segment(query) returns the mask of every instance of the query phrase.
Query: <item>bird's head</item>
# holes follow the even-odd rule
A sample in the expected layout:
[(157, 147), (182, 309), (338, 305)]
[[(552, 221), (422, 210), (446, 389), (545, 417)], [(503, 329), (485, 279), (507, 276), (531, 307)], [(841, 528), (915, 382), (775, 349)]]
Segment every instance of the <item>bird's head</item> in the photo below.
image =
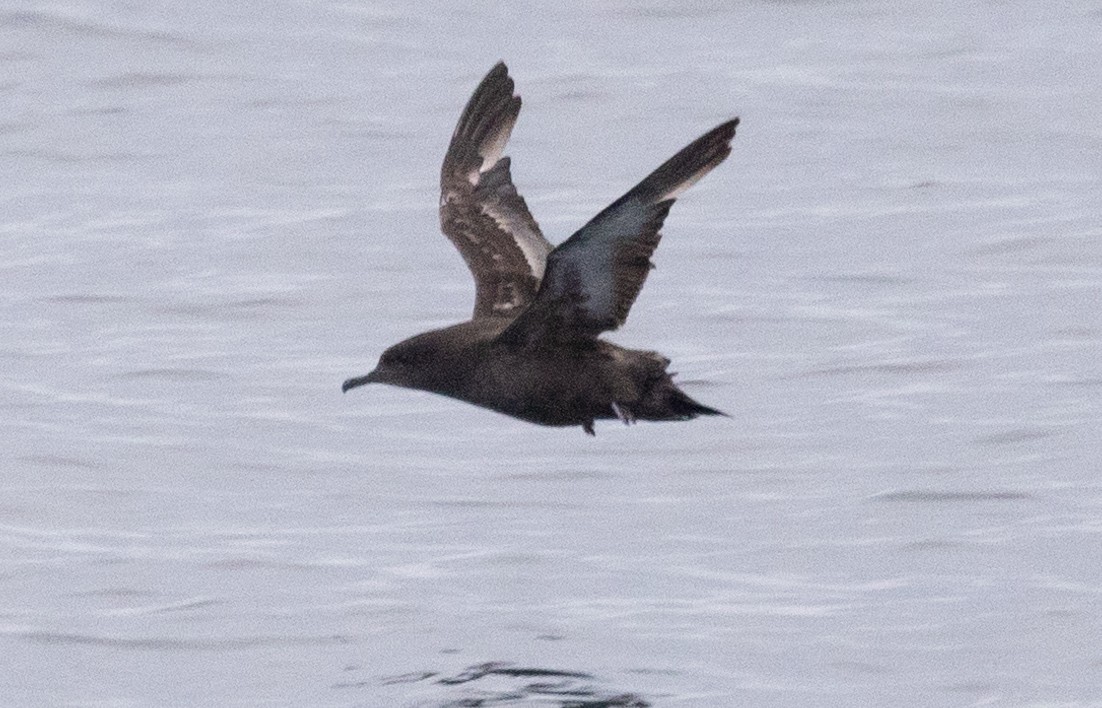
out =
[(342, 386), (342, 392), (370, 383), (382, 383), (406, 388), (435, 391), (439, 389), (441, 375), (447, 370), (447, 366), (433, 339), (421, 334), (394, 345), (383, 352), (375, 369), (364, 376), (351, 378), (345, 381)]

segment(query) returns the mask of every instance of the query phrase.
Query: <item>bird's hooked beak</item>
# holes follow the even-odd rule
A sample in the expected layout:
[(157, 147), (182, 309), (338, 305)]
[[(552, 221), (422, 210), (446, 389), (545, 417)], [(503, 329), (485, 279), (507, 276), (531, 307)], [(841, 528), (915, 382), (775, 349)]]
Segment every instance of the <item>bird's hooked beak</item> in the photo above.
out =
[(342, 392), (345, 393), (352, 389), (366, 384), (380, 381), (380, 377), (378, 373), (378, 369), (377, 369), (361, 377), (350, 378), (342, 383)]

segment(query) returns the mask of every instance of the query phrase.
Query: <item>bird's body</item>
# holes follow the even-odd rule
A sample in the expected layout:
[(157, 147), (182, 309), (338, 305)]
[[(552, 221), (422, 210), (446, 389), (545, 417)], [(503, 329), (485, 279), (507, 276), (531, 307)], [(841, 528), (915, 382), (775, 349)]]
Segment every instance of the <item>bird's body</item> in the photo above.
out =
[(534, 423), (551, 426), (581, 426), (589, 432), (595, 419), (621, 418), (626, 424), (638, 420), (678, 420), (720, 412), (694, 402), (676, 387), (666, 369), (670, 361), (656, 352), (627, 349), (599, 339), (570, 346), (527, 348), (504, 341), (499, 337), (512, 321), (505, 318), (482, 318), (419, 334), (395, 346), (382, 358), (380, 372), (346, 382), (346, 390), (362, 383), (388, 383), (448, 396)]
[(652, 266), (649, 258), (660, 238), (659, 230), (676, 196), (726, 158), (738, 119), (723, 123), (682, 150), (557, 248), (547, 242), (512, 183), (509, 158), (501, 155), (521, 106), (504, 64), (498, 64), (482, 81), (460, 118), (441, 171), (441, 228), (459, 249), (476, 279), (476, 309), (470, 321), (416, 335), (387, 349), (372, 373), (345, 381), (343, 390), (375, 382), (438, 393), (544, 426), (579, 426), (592, 435), (595, 419), (618, 418), (627, 424), (640, 420), (683, 420), (722, 413), (694, 401), (676, 387), (666, 369), (670, 360), (654, 352), (625, 349), (599, 338), (600, 333), (621, 325)]

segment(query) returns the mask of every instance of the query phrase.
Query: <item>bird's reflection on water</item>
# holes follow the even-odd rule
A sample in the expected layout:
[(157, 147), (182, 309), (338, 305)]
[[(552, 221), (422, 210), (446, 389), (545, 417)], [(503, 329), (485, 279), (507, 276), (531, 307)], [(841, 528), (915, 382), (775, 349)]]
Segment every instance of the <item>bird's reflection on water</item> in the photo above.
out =
[[(404, 684), (419, 684), (442, 693), (437, 698), (442, 703), (431, 703), (442, 708), (476, 708), (486, 706), (506, 706), (526, 704), (557, 706), (561, 708), (646, 708), (653, 703), (639, 695), (602, 686), (599, 678), (583, 672), (515, 665), (505, 662), (489, 662), (471, 666), (456, 674), (421, 671), (383, 678), (380, 682), (385, 685)], [(373, 682), (367, 681), (338, 683), (337, 688), (370, 688)]]

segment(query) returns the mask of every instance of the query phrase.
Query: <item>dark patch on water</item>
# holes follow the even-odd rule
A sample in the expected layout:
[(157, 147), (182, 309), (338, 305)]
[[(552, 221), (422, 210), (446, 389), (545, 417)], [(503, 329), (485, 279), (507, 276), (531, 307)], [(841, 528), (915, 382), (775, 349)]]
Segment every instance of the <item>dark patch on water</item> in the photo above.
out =
[(195, 43), (176, 33), (167, 31), (110, 25), (96, 21), (68, 17), (64, 15), (41, 11), (14, 11), (0, 14), (0, 26), (16, 29), (26, 29), (60, 35), (68, 35), (98, 39), (102, 38), (156, 43), (186, 47), (194, 46)]
[(500, 479), (548, 482), (591, 480), (606, 480), (614, 477), (610, 473), (587, 469), (579, 469), (575, 470), (562, 470), (550, 472), (543, 471), (532, 473), (508, 473), (500, 475)]
[(1098, 338), (1102, 332), (1094, 328), (1082, 326), (1069, 326), (1065, 327), (1061, 327), (1052, 331), (1052, 334), (1057, 336), (1081, 339), (1085, 341), (1091, 341)]
[(559, 509), (570, 509), (575, 508), (573, 505), (561, 502), (549, 501), (523, 502), (504, 500), (460, 499), (437, 499), (430, 502), (434, 506), (445, 508), (466, 509), (519, 509), (523, 508), (542, 509), (554, 508)]
[(217, 652), (245, 650), (260, 647), (292, 647), (342, 645), (351, 643), (354, 639), (340, 635), (316, 636), (249, 636), (226, 638), (131, 637), (126, 637), (46, 631), (13, 631), (1, 633), (35, 643), (59, 646), (94, 646), (117, 650), (204, 652)]
[(0, 51), (0, 62), (20, 62), (34, 60), (39, 58), (38, 56), (29, 52), (15, 50), (11, 51)]
[(600, 686), (597, 678), (586, 672), (518, 666), (505, 662), (489, 662), (469, 667), (455, 675), (443, 675), (438, 672), (420, 671), (383, 678), (377, 681), (347, 681), (334, 684), (333, 688), (369, 688), (379, 684), (391, 686), (401, 684), (419, 685), (423, 687), (437, 686), (450, 693), (460, 689), (465, 695), (440, 696), (439, 708), (477, 708), (493, 706), (506, 706), (537, 703), (562, 708), (648, 708), (652, 703), (637, 694), (609, 690)]
[(155, 597), (157, 593), (147, 590), (142, 590), (126, 587), (113, 586), (92, 590), (68, 593), (66, 596), (76, 598), (102, 598), (115, 599), (134, 598)]
[(106, 294), (63, 294), (42, 298), (43, 301), (52, 303), (63, 304), (95, 305), (102, 304), (116, 304), (130, 301), (132, 298), (126, 296)]
[(205, 319), (213, 318), (223, 320), (242, 320), (263, 318), (272, 308), (292, 308), (299, 307), (303, 304), (301, 300), (289, 297), (257, 297), (219, 302), (200, 302), (182, 303), (155, 307), (154, 311), (168, 315), (197, 317)]
[(972, 502), (995, 501), (1012, 501), (1030, 499), (1029, 495), (1024, 493), (1009, 491), (986, 491), (964, 492), (924, 490), (906, 490), (875, 495), (872, 499), (878, 502)]
[[(683, 379), (678, 382), (681, 386), (697, 388), (715, 388), (727, 385), (726, 382), (708, 379), (698, 378), (691, 379)], [(675, 373), (670, 376), (676, 375), (676, 371)]]
[(1001, 433), (977, 437), (973, 439), (973, 443), (979, 445), (999, 445), (1013, 443), (1034, 441), (1057, 435), (1056, 431), (1048, 430), (1019, 428)]
[(126, 152), (82, 154), (52, 150), (36, 149), (13, 149), (5, 151), (3, 155), (7, 157), (34, 159), (63, 164), (100, 163), (133, 162), (152, 160), (156, 156)]
[(1047, 237), (1039, 236), (1029, 236), (1027, 237), (1019, 237), (1001, 238), (967, 250), (966, 253), (978, 256), (1000, 256), (1035, 249), (1051, 241)]
[[(10, 135), (29, 131), (35, 129), (30, 123), (22, 122), (12, 121), (10, 122), (0, 123), (0, 135)], [(5, 86), (0, 83), (0, 90), (4, 90)]]
[(996, 687), (990, 683), (982, 681), (964, 681), (943, 686), (945, 691), (956, 693), (980, 693), (993, 691)]
[(383, 679), (382, 685), (390, 685), (408, 683), (413, 683), (430, 679), (436, 676), (437, 672), (413, 672)]
[(552, 97), (552, 100), (561, 103), (587, 103), (592, 104), (601, 101), (606, 101), (610, 99), (609, 93), (596, 90), (582, 89), (574, 89), (572, 90), (561, 91)]
[(79, 107), (65, 112), (68, 115), (83, 117), (88, 116), (120, 115), (131, 112), (127, 108), (120, 106), (101, 106), (97, 107)]
[(166, 87), (179, 85), (205, 78), (197, 75), (145, 72), (131, 72), (93, 80), (87, 83), (91, 86), (110, 89), (126, 89), (152, 87)]
[(884, 665), (868, 662), (845, 660), (830, 662), (831, 667), (852, 675), (888, 675), (895, 672)]
[(93, 469), (97, 466), (90, 462), (76, 458), (50, 454), (45, 454), (41, 455), (31, 455), (19, 457), (18, 460), (42, 466)]
[(901, 375), (934, 373), (952, 371), (962, 368), (962, 362), (951, 360), (917, 360), (913, 361), (889, 362), (870, 364), (837, 366), (813, 369), (796, 376), (823, 376), (873, 374)]
[(879, 285), (888, 286), (910, 284), (913, 280), (889, 273), (871, 272), (854, 272), (852, 273), (840, 273), (823, 276), (812, 276), (808, 278), (811, 282), (834, 283), (849, 285)]
[(227, 378), (226, 374), (207, 370), (194, 369), (156, 368), (154, 369), (144, 369), (121, 373), (117, 377), (123, 379), (156, 379), (181, 382), (192, 381), (217, 380)]
[(1068, 379), (1053, 382), (1053, 385), (1071, 387), (1097, 387), (1102, 386), (1102, 377), (1092, 378)]
[(448, 678), (441, 678), (438, 683), (450, 685), (460, 684), (478, 680), (495, 675), (502, 676), (528, 678), (536, 677), (541, 678), (558, 678), (593, 679), (591, 675), (579, 672), (572, 672), (550, 669), (515, 667), (505, 663), (491, 662), (470, 667), (459, 675)]
[(653, 1), (649, 2), (628, 4), (612, 10), (612, 14), (619, 17), (632, 18), (636, 17), (659, 20), (682, 20), (689, 19), (698, 20), (731, 11), (729, 6), (721, 2), (687, 3), (670, 3)]

